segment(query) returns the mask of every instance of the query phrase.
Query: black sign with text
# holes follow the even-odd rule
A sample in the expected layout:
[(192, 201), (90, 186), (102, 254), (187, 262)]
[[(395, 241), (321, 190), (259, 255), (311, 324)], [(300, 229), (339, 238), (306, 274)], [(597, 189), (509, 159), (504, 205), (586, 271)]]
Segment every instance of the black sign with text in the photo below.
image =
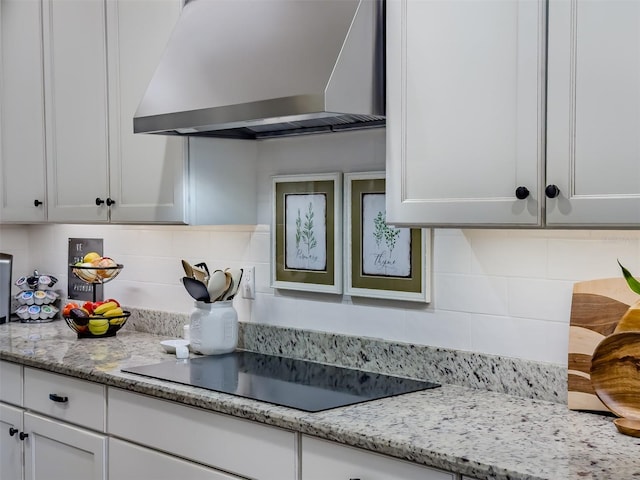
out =
[[(74, 275), (70, 265), (68, 273), (68, 299), (73, 300), (77, 300), (90, 301), (94, 300), (94, 287), (95, 289), (95, 300), (99, 301), (103, 300), (103, 285), (99, 284), (96, 285), (87, 283)], [(103, 239), (68, 238), (68, 264), (73, 265), (79, 262), (82, 262), (85, 255), (90, 252), (95, 252), (102, 256), (103, 254)]]

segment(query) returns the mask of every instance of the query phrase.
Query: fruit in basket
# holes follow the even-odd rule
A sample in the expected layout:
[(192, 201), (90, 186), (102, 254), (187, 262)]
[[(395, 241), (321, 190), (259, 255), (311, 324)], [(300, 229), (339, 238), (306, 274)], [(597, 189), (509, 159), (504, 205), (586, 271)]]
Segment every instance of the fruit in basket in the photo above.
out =
[(109, 321), (110, 325), (122, 325), (127, 319), (127, 317), (121, 316), (117, 317), (109, 318)]
[(91, 318), (88, 323), (89, 331), (94, 335), (102, 335), (108, 331), (109, 325), (109, 320), (101, 318), (99, 319), (95, 318)]
[(86, 263), (90, 263), (97, 259), (101, 258), (101, 255), (96, 252), (88, 252), (83, 258), (83, 262)]
[(70, 311), (75, 308), (78, 308), (79, 306), (77, 303), (71, 302), (67, 304), (66, 304), (63, 310), (63, 316), (65, 317), (69, 317), (70, 315)]
[(90, 318), (89, 314), (86, 310), (79, 308), (74, 308), (70, 310), (68, 317), (72, 319), (76, 325), (85, 325), (89, 322)]
[(116, 302), (112, 301), (108, 301), (94, 308), (94, 314), (99, 315), (104, 315), (111, 310), (118, 308), (119, 308), (119, 306)]
[(87, 310), (90, 315), (94, 313), (94, 307), (95, 309), (94, 302), (88, 301), (87, 301), (83, 303), (82, 308), (86, 310)]
[(103, 314), (106, 317), (116, 317), (124, 315), (124, 313), (121, 307), (117, 307), (110, 310), (109, 310)]
[(109, 278), (114, 275), (118, 271), (112, 267), (117, 267), (117, 263), (109, 257), (103, 257), (93, 260), (91, 265), (98, 268), (95, 272), (97, 276), (104, 279)]
[[(80, 278), (84, 281), (88, 283), (92, 283), (96, 281), (98, 277), (95, 269), (91, 268), (78, 268), (74, 269), (74, 273)], [(82, 267), (93, 267), (93, 263), (80, 263), (75, 266)]]

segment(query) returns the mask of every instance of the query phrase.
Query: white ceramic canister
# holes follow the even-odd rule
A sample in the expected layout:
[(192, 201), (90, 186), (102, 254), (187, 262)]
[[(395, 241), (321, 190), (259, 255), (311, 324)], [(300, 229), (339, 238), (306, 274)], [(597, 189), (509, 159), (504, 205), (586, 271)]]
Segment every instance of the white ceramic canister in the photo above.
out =
[(234, 351), (237, 345), (238, 337), (238, 324), (237, 313), (233, 306), (232, 301), (223, 301), (208, 303), (195, 301), (195, 309), (191, 312), (189, 333), (190, 339), (190, 348), (193, 352), (208, 355), (222, 354)]

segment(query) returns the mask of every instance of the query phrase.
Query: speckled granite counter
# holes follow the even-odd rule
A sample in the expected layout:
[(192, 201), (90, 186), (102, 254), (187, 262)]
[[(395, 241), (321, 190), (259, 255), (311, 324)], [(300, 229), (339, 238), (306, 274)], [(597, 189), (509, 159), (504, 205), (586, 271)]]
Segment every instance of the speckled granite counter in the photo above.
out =
[(125, 329), (112, 338), (78, 340), (62, 321), (39, 325), (15, 323), (0, 325), (0, 359), (11, 361), (212, 410), (324, 438), (482, 479), (551, 479), (556, 480), (640, 478), (640, 439), (624, 436), (616, 431), (610, 418), (568, 411), (566, 405), (444, 384), (441, 388), (315, 413), (308, 413), (255, 401), (122, 373), (119, 369), (128, 366), (149, 364), (173, 358), (161, 349), (159, 343), (164, 337)]

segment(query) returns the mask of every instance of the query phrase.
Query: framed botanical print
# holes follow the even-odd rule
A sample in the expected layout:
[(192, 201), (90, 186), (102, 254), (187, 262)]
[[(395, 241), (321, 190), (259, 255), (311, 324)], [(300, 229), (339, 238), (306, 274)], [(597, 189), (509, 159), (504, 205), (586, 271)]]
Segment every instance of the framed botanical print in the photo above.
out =
[(342, 289), (342, 183), (340, 173), (325, 174), (273, 176), (272, 258), (272, 287), (286, 289), (341, 294)]
[(430, 263), (431, 253), (430, 230), (415, 228), (397, 228), (386, 223), (385, 191), (385, 172), (345, 173), (344, 182), (345, 197), (344, 204), (345, 257), (346, 261), (344, 276), (346, 295), (423, 302), (430, 302)]

